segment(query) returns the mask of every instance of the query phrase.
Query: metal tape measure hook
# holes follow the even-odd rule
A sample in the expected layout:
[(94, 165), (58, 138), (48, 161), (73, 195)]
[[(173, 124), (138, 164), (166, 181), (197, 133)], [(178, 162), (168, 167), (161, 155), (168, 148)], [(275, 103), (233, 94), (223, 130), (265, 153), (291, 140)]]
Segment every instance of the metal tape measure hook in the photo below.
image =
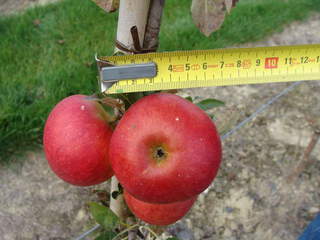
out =
[(120, 80), (132, 79), (151, 78), (155, 77), (157, 74), (157, 67), (156, 63), (152, 62), (142, 63), (137, 64), (115, 65), (108, 61), (103, 60), (99, 59), (96, 54), (95, 59), (99, 67), (100, 77), (102, 78), (100, 78), (102, 82), (116, 82)]

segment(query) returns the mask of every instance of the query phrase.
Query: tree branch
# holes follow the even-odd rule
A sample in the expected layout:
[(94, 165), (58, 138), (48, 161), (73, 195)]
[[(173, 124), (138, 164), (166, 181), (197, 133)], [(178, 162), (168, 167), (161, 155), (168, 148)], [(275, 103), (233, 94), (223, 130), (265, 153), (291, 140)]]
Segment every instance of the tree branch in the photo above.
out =
[(161, 23), (161, 19), (163, 10), (165, 4), (165, 0), (151, 0), (149, 11), (148, 18), (143, 45), (143, 48), (150, 49), (157, 49), (159, 44), (159, 35)]
[(320, 138), (320, 132), (319, 130), (315, 130), (307, 147), (304, 152), (302, 160), (301, 160), (289, 176), (286, 178), (287, 182), (287, 183), (291, 183), (295, 181), (299, 176), (307, 167), (312, 166), (313, 162), (310, 157), (311, 152), (312, 152)]

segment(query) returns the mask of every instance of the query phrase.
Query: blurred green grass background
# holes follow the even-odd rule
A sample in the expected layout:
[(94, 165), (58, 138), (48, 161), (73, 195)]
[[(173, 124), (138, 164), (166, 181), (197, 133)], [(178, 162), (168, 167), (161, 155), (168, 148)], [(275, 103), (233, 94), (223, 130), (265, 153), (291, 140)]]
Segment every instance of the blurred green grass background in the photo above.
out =
[[(0, 163), (8, 162), (11, 157), (24, 150), (40, 146), (42, 141), (42, 133), (45, 121), (50, 111), (56, 103), (65, 97), (74, 94), (92, 94), (99, 91), (97, 79), (97, 69), (94, 62), (94, 54), (109, 55), (113, 53), (117, 19), (117, 13), (106, 14), (89, 0), (64, 0), (57, 3), (30, 9), (22, 13), (10, 16), (0, 17)], [(320, 11), (320, 0), (241, 0), (238, 5), (226, 19), (221, 29), (207, 38), (200, 33), (193, 23), (190, 12), (191, 0), (171, 0), (166, 2), (160, 36), (160, 51), (221, 48), (251, 41), (256, 41), (276, 31), (281, 30), (284, 25), (293, 21), (305, 19), (314, 11)]]

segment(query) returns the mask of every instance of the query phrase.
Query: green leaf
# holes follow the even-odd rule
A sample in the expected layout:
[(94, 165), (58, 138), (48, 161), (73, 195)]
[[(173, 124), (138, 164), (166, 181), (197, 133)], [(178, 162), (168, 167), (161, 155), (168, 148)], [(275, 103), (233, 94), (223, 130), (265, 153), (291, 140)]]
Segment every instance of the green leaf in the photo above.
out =
[(195, 104), (202, 109), (203, 111), (209, 110), (213, 108), (223, 106), (225, 103), (219, 100), (213, 99), (206, 99), (202, 101), (200, 101), (199, 103)]
[(209, 113), (209, 117), (214, 121), (217, 120), (215, 116), (216, 115), (210, 114)]
[(191, 96), (189, 96), (185, 98), (187, 100), (191, 102), (193, 102), (193, 100)]
[(90, 212), (95, 220), (105, 229), (108, 230), (112, 230), (116, 225), (119, 221), (119, 219), (109, 208), (102, 205), (94, 202), (90, 202), (89, 204), (89, 208)]
[(112, 108), (112, 107), (107, 105), (103, 105), (104, 110), (105, 110), (110, 117), (113, 118), (115, 117), (114, 108)]
[(171, 238), (167, 238), (167, 240), (180, 240), (178, 238), (174, 237), (169, 237)]
[(94, 239), (96, 240), (112, 240), (117, 234), (115, 232), (111, 231), (104, 231), (104, 232), (99, 235), (99, 236)]

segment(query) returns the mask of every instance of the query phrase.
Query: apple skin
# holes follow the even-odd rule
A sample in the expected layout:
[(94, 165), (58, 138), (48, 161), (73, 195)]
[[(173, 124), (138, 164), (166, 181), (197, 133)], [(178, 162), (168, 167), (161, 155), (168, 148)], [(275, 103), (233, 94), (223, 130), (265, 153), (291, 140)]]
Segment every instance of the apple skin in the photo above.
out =
[(215, 126), (207, 114), (196, 105), (176, 95), (164, 93), (150, 95), (139, 100), (128, 109), (118, 124), (111, 139), (109, 155), (112, 167), (118, 180), (127, 191), (136, 198), (142, 201), (152, 203), (169, 203), (186, 200), (200, 193), (208, 187), (216, 176), (221, 160), (221, 142)]
[(56, 175), (65, 181), (74, 185), (83, 186), (88, 186), (98, 184), (104, 182), (113, 175), (113, 173), (108, 156), (109, 145), (113, 130), (110, 127), (107, 122), (107, 116), (101, 105), (92, 98), (84, 95), (74, 95), (64, 99), (56, 105), (50, 114), (45, 124), (43, 141), (45, 154), (51, 168)]
[(131, 195), (128, 192), (124, 191), (124, 197), (127, 204), (132, 213), (137, 217), (147, 223), (154, 225), (162, 226), (169, 225), (174, 223), (186, 215), (196, 200), (197, 196), (191, 198), (180, 202), (178, 202), (163, 204), (147, 203), (139, 200), (135, 198)]

